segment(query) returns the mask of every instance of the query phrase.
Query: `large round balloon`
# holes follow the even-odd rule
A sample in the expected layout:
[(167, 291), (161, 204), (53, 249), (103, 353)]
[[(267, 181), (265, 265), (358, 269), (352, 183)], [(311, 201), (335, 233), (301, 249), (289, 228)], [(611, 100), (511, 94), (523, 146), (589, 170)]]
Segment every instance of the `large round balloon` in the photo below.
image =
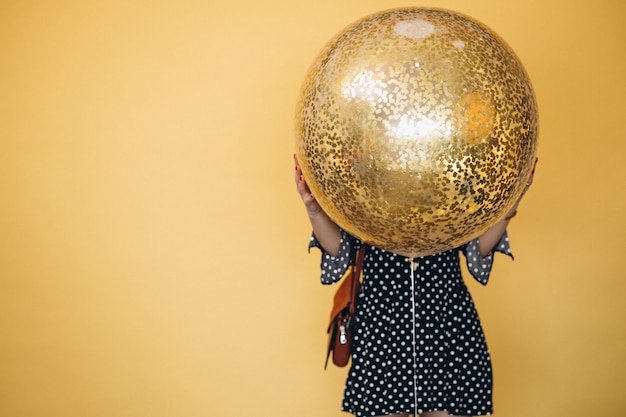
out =
[(347, 27), (326, 45), (312, 66), (304, 82), (296, 112), (296, 152), (305, 179), (320, 205), (341, 228), (370, 244), (407, 257), (418, 257), (457, 247), (479, 235), (502, 218), (519, 198), (530, 175), (536, 152), (537, 118), (534, 94), (524, 69), (512, 50), (490, 29), (470, 18), (450, 11), (427, 8), (402, 8), (371, 15)]

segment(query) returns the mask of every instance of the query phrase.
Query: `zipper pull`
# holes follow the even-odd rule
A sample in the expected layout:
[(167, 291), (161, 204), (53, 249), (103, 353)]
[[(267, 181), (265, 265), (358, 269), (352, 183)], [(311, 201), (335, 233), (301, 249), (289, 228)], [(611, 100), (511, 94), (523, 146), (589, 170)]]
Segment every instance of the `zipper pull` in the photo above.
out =
[(339, 338), (340, 344), (344, 345), (345, 344), (347, 343), (347, 334), (345, 325), (340, 325), (339, 327), (339, 331), (340, 333)]

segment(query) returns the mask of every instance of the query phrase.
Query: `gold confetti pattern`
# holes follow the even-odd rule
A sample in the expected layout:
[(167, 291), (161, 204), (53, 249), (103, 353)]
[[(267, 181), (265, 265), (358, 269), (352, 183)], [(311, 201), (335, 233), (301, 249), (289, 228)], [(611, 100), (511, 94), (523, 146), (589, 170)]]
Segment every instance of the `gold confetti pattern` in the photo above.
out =
[(402, 8), (371, 15), (349, 26), (328, 43), (314, 62), (304, 82), (296, 112), (296, 151), (304, 177), (320, 205), (339, 226), (367, 243), (407, 257), (418, 257), (457, 247), (479, 235), (502, 218), (519, 198), (530, 175), (536, 154), (537, 118), (534, 94), (523, 67), (511, 49), (490, 29), (470, 18), (450, 11), (427, 8)]

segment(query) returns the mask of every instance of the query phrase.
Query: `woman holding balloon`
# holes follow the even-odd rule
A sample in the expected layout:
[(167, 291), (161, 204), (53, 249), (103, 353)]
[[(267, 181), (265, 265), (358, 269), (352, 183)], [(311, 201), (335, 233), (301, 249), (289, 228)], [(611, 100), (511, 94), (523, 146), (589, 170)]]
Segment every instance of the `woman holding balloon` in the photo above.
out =
[(491, 360), (476, 308), (461, 275), (461, 253), (465, 258), (470, 274), (484, 285), (488, 282), (495, 251), (512, 257), (506, 229), (533, 178), (536, 155), (537, 116), (534, 93), (516, 56), (493, 31), (465, 16), (439, 9), (407, 8), (374, 14), (347, 27), (324, 47), (305, 79), (296, 113), (296, 184), (314, 231), (309, 245), (322, 250), (321, 281), (329, 285), (340, 280), (357, 250), (364, 245), (363, 281), (359, 291), (352, 349), (352, 362), (345, 388), (342, 409), (359, 417), (420, 415), (426, 417), (487, 415), (493, 413)]

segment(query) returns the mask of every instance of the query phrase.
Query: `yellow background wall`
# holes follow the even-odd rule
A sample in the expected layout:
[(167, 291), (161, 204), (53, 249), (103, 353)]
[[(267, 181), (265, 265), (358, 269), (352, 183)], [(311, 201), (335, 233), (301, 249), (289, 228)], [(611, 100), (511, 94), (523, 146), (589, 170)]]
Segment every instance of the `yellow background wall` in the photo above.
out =
[(346, 369), (323, 370), (326, 321), (333, 289), (319, 285), (318, 253), (307, 255), (308, 222), (293, 184), (293, 111), (300, 84), (310, 63), (326, 41), (347, 24), (370, 13), (397, 6), (422, 5), (445, 7), (471, 15), (499, 33), (520, 56), (535, 86), (540, 108), (540, 159), (534, 185), (510, 228), (516, 261), (500, 258), (487, 288), (471, 284), (494, 358), (496, 417), (618, 415), (626, 411), (626, 268), (623, 261), (626, 229), (625, 6), (621, 0), (578, 1), (574, 0), (454, 0), (419, 3), (375, 0), (234, 2), (225, 0), (95, 1), (0, 1), (0, 417), (49, 417), (338, 416)]

